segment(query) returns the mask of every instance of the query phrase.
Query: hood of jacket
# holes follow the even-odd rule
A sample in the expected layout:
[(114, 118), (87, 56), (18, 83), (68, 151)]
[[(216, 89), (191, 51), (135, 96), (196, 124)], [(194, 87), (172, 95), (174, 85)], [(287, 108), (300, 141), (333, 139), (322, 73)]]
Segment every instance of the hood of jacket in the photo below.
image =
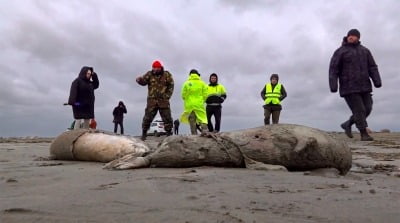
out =
[(93, 74), (93, 69), (92, 67), (84, 66), (81, 68), (81, 70), (78, 77), (81, 79), (85, 80), (89, 80), (86, 78), (86, 74), (89, 69)]
[(188, 80), (200, 80), (201, 79), (199, 75), (195, 73), (191, 73), (189, 76)]
[[(218, 75), (214, 73), (210, 75), (209, 80), (209, 86), (214, 86), (218, 85)], [(214, 83), (211, 82), (211, 77), (214, 76), (216, 77), (216, 82)]]

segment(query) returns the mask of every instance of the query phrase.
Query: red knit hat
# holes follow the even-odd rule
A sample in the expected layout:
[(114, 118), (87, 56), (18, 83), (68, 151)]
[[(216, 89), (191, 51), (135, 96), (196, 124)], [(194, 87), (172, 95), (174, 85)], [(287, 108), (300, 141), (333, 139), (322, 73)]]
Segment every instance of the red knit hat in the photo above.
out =
[(152, 67), (153, 68), (162, 68), (162, 65), (160, 61), (157, 60), (153, 62)]

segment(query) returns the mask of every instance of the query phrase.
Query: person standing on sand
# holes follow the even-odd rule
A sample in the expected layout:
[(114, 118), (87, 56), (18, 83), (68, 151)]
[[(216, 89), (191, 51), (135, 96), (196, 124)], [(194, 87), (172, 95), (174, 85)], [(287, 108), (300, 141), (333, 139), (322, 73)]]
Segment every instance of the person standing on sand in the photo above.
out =
[(94, 72), (93, 67), (83, 66), (77, 78), (73, 81), (71, 85), (69, 99), (67, 104), (72, 105), (74, 120), (75, 118), (74, 129), (78, 129), (81, 128), (81, 120), (84, 120), (82, 128), (89, 128), (90, 119), (94, 119), (94, 105), (95, 99), (94, 90), (99, 87), (99, 80), (97, 74)]
[(174, 134), (177, 135), (179, 134), (179, 126), (180, 124), (179, 119), (176, 119), (174, 122)]
[(174, 82), (171, 72), (165, 71), (160, 61), (155, 60), (152, 65), (152, 69), (142, 76), (137, 76), (136, 81), (139, 85), (146, 86), (147, 84), (148, 88), (147, 105), (145, 109), (145, 114), (143, 118), (142, 125), (142, 134), (141, 139), (146, 141), (147, 132), (150, 127), (150, 125), (158, 111), (164, 123), (164, 127), (166, 131), (166, 135), (168, 136), (172, 135), (173, 120), (171, 114), (170, 103), (169, 101), (173, 93), (174, 87)]
[(114, 133), (117, 133), (118, 125), (120, 126), (120, 132), (122, 136), (124, 133), (123, 121), (124, 115), (127, 111), (126, 107), (122, 101), (119, 101), (118, 106), (114, 108), (113, 113), (114, 131)]
[(274, 124), (278, 124), (281, 110), (282, 110), (281, 101), (287, 97), (287, 94), (285, 89), (282, 84), (278, 83), (279, 82), (279, 78), (278, 74), (272, 74), (270, 77), (270, 83), (267, 83), (264, 87), (261, 92), (261, 97), (264, 101), (264, 122), (265, 126), (270, 124), (270, 119), (272, 113), (272, 123)]
[[(218, 83), (218, 78), (217, 74), (213, 73), (212, 73), (209, 78), (208, 93), (206, 101), (207, 104), (206, 109), (208, 125), (208, 130), (211, 132), (216, 132), (216, 133), (220, 131), (222, 109), (222, 105), (221, 105), (225, 100), (227, 96), (225, 88), (223, 85)], [(214, 127), (211, 119), (212, 117), (213, 115), (215, 119), (215, 129)]]
[(182, 89), (181, 96), (184, 102), (184, 111), (180, 119), (182, 123), (189, 123), (192, 136), (197, 134), (196, 124), (200, 125), (202, 134), (208, 132), (207, 119), (206, 111), (204, 105), (205, 101), (207, 97), (207, 85), (201, 80), (200, 75), (198, 71), (194, 69), (192, 69), (189, 74), (189, 78), (183, 85)]
[(360, 32), (356, 29), (351, 29), (343, 39), (342, 46), (335, 51), (330, 61), (329, 74), (329, 85), (332, 93), (336, 93), (338, 89), (338, 80), (339, 82), (339, 90), (340, 96), (344, 98), (347, 104), (353, 113), (348, 120), (341, 124), (342, 127), (349, 138), (353, 138), (351, 127), (355, 123), (360, 132), (361, 137), (361, 141), (373, 141), (373, 138), (368, 134), (367, 129), (368, 126), (366, 118), (371, 114), (373, 104), (371, 79), (376, 88), (380, 88), (382, 85), (381, 79), (378, 68), (370, 51), (360, 43)]

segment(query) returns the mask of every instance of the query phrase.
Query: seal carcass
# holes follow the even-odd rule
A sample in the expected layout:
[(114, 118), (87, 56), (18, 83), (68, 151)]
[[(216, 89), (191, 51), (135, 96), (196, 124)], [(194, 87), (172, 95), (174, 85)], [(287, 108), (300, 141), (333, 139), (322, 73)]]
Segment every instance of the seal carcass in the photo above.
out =
[(335, 168), (339, 170), (342, 175), (346, 174), (351, 167), (352, 158), (350, 150), (346, 143), (320, 130), (300, 125), (286, 124), (278, 124), (276, 125), (271, 125), (237, 131), (214, 134), (210, 133), (207, 137), (195, 136), (171, 136), (164, 139), (155, 151), (144, 156), (129, 155), (113, 161), (105, 165), (105, 168), (112, 169), (123, 169), (149, 167), (190, 167), (207, 165), (212, 166), (241, 167), (249, 167), (259, 163), (285, 166), (289, 170), (308, 170), (322, 168)]
[(132, 137), (117, 135), (103, 131), (84, 129), (67, 131), (58, 136), (52, 143), (50, 147), (50, 156), (52, 159), (63, 160), (74, 160), (89, 161), (108, 162), (124, 156), (128, 154), (131, 156), (141, 156), (150, 150), (149, 147), (140, 140)]

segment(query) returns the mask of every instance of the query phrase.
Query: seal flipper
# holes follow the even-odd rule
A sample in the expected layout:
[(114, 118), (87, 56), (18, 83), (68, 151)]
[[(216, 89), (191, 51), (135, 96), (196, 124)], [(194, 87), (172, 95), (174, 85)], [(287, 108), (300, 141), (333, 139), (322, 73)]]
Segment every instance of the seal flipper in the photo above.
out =
[(245, 156), (244, 155), (244, 160), (246, 168), (254, 170), (259, 170), (276, 171), (283, 171), (287, 172), (288, 171), (287, 168), (281, 165), (276, 165), (268, 164), (256, 161)]
[(149, 159), (145, 157), (138, 157), (134, 155), (130, 154), (127, 155), (122, 157), (118, 159), (112, 161), (104, 165), (103, 169), (115, 170), (134, 169), (138, 168), (149, 167), (150, 163)]
[(294, 151), (298, 153), (305, 149), (309, 147), (314, 147), (318, 145), (318, 144), (317, 140), (313, 137), (307, 137), (306, 139), (302, 138), (298, 139), (297, 143), (294, 149)]

